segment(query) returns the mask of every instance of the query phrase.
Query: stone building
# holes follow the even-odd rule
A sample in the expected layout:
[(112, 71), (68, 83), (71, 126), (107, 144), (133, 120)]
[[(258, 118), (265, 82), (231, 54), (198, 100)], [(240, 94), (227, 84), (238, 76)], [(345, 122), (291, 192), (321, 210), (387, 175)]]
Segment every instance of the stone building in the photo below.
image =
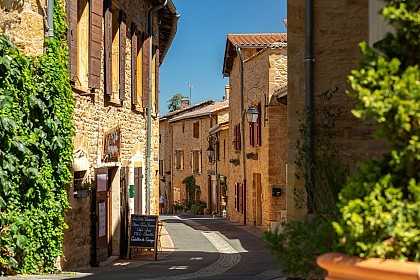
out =
[[(287, 178), (289, 187), (287, 197), (288, 217), (292, 219), (301, 217), (306, 214), (306, 209), (297, 209), (293, 188), (302, 188), (303, 181), (296, 179), (297, 168), (294, 161), (298, 155), (296, 144), (301, 137), (299, 130), (299, 121), (306, 106), (310, 107), (314, 110), (320, 106), (320, 94), (330, 89), (338, 88), (332, 99), (332, 105), (344, 112), (336, 121), (332, 134), (331, 141), (338, 150), (343, 163), (348, 165), (352, 174), (358, 162), (369, 157), (377, 157), (387, 148), (384, 143), (373, 140), (372, 133), (375, 128), (356, 119), (351, 113), (354, 101), (346, 95), (345, 91), (350, 89), (347, 78), (351, 70), (357, 68), (356, 61), (362, 58), (358, 43), (362, 41), (368, 41), (371, 45), (383, 38), (386, 29), (378, 12), (385, 3), (377, 0), (357, 1), (338, 0), (322, 1), (288, 0), (288, 7), (288, 81), (288, 171)], [(312, 144), (317, 142), (317, 128), (315, 124)], [(312, 148), (317, 149), (316, 145)]]
[[(227, 38), (223, 68), (223, 75), (229, 78), (230, 91), (229, 104), (229, 147), (228, 151), (229, 173), (227, 180), (227, 217), (231, 220), (253, 225), (261, 226), (266, 229), (278, 224), (285, 217), (286, 203), (287, 124), (287, 109), (285, 99), (287, 88), (287, 34), (229, 34)], [(249, 123), (245, 118), (245, 112), (252, 107), (258, 113), (258, 117), (254, 123)]]
[[(161, 167), (162, 165), (161, 191), (165, 191), (168, 206), (167, 211), (173, 212), (173, 202), (180, 203), (192, 199), (195, 201), (203, 201), (206, 205), (205, 213), (218, 213), (220, 210), (220, 193), (217, 189), (216, 176), (216, 159), (207, 157), (207, 151), (210, 145), (214, 145), (214, 141), (209, 135), (209, 129), (216, 125), (223, 119), (217, 118), (217, 114), (227, 109), (229, 104), (227, 100), (220, 102), (209, 100), (189, 107), (172, 112), (162, 116), (160, 123), (161, 143)], [(191, 176), (195, 177), (196, 185), (200, 187), (195, 190), (193, 198), (189, 198), (187, 187), (181, 182), (186, 178)]]
[(173, 135), (173, 128), (169, 121), (173, 118), (177, 117), (183, 114), (198, 110), (213, 103), (213, 100), (207, 100), (190, 106), (188, 99), (182, 101), (181, 108), (172, 112), (170, 112), (160, 117), (159, 124), (159, 158), (160, 192), (165, 196), (165, 213), (173, 213), (173, 202), (181, 200), (177, 192), (176, 200), (174, 200), (174, 194), (172, 186), (174, 170), (174, 156), (173, 139), (179, 135)]
[[(178, 15), (172, 1), (154, 0), (90, 0), (67, 0), (66, 7), (68, 24), (69, 58), (69, 70), (75, 103), (74, 120), (76, 134), (74, 138), (74, 162), (72, 168), (74, 179), (68, 190), (71, 208), (67, 213), (66, 221), (69, 227), (64, 233), (64, 257), (61, 262), (63, 269), (79, 268), (90, 264), (95, 265), (113, 255), (125, 256), (127, 249), (128, 218), (130, 213), (158, 214), (158, 156), (159, 138), (158, 125), (159, 67), (168, 51), (176, 32)], [(47, 15), (45, 11), (46, 1), (24, 1), (2, 1), (0, 20), (2, 32), (11, 37), (22, 52), (33, 56), (42, 55), (44, 39), (47, 29), (45, 25)]]

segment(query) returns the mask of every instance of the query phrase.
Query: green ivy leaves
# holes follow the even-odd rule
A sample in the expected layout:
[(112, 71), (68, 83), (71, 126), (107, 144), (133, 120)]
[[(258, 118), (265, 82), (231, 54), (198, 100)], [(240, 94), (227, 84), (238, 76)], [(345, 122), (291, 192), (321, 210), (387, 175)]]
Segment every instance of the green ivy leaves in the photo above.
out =
[(69, 206), (67, 198), (66, 185), (71, 181), (69, 169), (72, 158), (72, 138), (74, 131), (72, 119), (74, 106), (67, 67), (68, 54), (67, 50), (65, 14), (62, 1), (55, 1), (54, 14), (54, 23), (57, 37), (52, 40), (47, 39), (46, 55), (36, 59), (30, 58), (20, 53), (6, 36), (0, 34), (0, 257), (0, 275), (12, 272), (29, 274), (43, 272), (53, 272), (55, 262), (62, 253), (62, 234), (65, 227), (64, 217), (65, 211)]

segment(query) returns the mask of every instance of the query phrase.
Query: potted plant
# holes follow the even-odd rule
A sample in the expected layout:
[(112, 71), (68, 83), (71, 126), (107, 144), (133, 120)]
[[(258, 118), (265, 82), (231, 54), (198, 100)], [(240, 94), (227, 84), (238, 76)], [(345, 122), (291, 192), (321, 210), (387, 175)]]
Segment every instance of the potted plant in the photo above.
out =
[[(390, 151), (378, 160), (369, 160), (361, 164), (354, 176), (348, 179), (339, 196), (340, 219), (332, 224), (339, 237), (339, 247), (346, 255), (327, 254), (318, 258), (318, 264), (328, 271), (328, 279), (377, 279), (418, 279), (420, 255), (420, 79), (420, 54), (418, 50), (420, 43), (419, 1), (392, 0), (382, 11), (382, 15), (395, 29), (395, 33), (387, 35), (376, 50), (362, 43), (361, 48), (365, 58), (360, 63), (360, 69), (353, 71), (349, 79), (353, 92), (349, 93), (358, 100), (352, 114), (361, 119), (375, 123), (378, 128), (375, 135), (386, 141)], [(389, 260), (385, 261), (376, 259), (393, 259), (404, 262)], [(395, 270), (405, 273), (403, 277)]]

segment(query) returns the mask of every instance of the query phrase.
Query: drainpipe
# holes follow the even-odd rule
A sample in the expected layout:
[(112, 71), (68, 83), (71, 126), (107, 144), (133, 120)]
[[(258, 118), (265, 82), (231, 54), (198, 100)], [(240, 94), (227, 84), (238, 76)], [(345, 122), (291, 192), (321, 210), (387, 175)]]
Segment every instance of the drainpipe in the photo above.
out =
[(243, 60), (242, 56), (241, 49), (240, 47), (236, 46), (236, 50), (240, 61), (239, 73), (240, 79), (240, 100), (241, 122), (241, 144), (242, 166), (243, 188), (243, 206), (244, 216), (243, 214), (244, 219), (243, 224), (246, 225), (247, 211), (247, 207), (246, 200), (247, 202), (246, 191), (247, 188), (246, 183), (246, 164), (244, 139), (245, 137), (244, 135), (245, 131), (244, 126), (245, 122), (244, 105), (244, 92), (243, 69)]
[(53, 18), (54, 4), (54, 0), (48, 0), (47, 7), (47, 16), (48, 30), (47, 35), (51, 40), (54, 36), (54, 29)]
[(306, 138), (306, 144), (308, 151), (308, 157), (305, 164), (306, 164), (307, 180), (306, 184), (311, 185), (313, 181), (313, 176), (311, 168), (313, 160), (313, 125), (314, 127), (312, 114), (313, 110), (313, 65), (315, 60), (313, 56), (313, 0), (306, 0), (305, 21), (305, 76), (306, 98), (306, 108), (308, 113), (310, 113), (308, 127), (308, 132)]
[[(150, 215), (151, 207), (150, 203), (151, 193), (151, 148), (151, 135), (152, 119), (151, 115), (152, 111), (152, 85), (153, 87), (152, 80), (153, 44), (153, 12), (163, 8), (167, 4), (167, 0), (163, 4), (150, 8), (148, 12), (148, 33), (150, 38), (149, 53), (149, 86), (148, 84), (149, 90), (149, 94), (147, 112), (147, 129), (146, 152), (147, 156), (146, 157), (146, 176), (147, 198), (147, 214)], [(155, 93), (158, 94), (158, 92)]]
[[(174, 214), (174, 210), (173, 206), (174, 202), (174, 186), (173, 182), (174, 164), (174, 143), (173, 128), (171, 124), (168, 121), (171, 138), (171, 142), (170, 140), (171, 146), (171, 157), (170, 165), (171, 163), (170, 172), (171, 172), (170, 177), (170, 184), (169, 193), (170, 193), (168, 201), (169, 200), (170, 200), (172, 205), (171, 209), (171, 213)], [(166, 203), (169, 205), (169, 202)]]

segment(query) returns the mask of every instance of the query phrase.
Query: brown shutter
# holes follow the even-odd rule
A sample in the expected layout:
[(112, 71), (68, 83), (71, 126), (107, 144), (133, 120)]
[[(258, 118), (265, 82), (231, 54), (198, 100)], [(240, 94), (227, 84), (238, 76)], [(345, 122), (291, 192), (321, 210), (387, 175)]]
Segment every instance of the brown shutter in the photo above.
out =
[(69, 70), (70, 78), (73, 82), (77, 80), (76, 74), (77, 60), (77, 27), (77, 1), (71, 0), (67, 0), (66, 4), (68, 13), (68, 23), (69, 29), (68, 33), (69, 51)]
[(262, 130), (262, 116), (261, 103), (258, 103), (257, 108), (258, 114), (257, 123), (256, 121), (257, 139), (257, 146), (261, 146), (262, 142), (262, 136), (261, 138)]
[(238, 135), (237, 134), (237, 125), (234, 125), (234, 150), (238, 150), (237, 145), (237, 141), (238, 143), (237, 139)]
[(120, 9), (119, 18), (119, 40), (120, 44), (119, 45), (119, 70), (120, 68), (119, 75), (119, 99), (121, 100), (125, 100), (125, 65), (126, 43), (126, 15), (124, 11)]
[(105, 36), (104, 41), (105, 63), (105, 94), (112, 96), (112, 9), (112, 0), (106, 0), (105, 19), (104, 18), (105, 26), (105, 31), (104, 29)]
[[(100, 88), (101, 60), (101, 52), (102, 30), (103, 0), (89, 0), (90, 6), (90, 22), (89, 26), (90, 30), (89, 45), (89, 82), (88, 84), (89, 88)], [(77, 2), (76, 0), (72, 2)]]
[(143, 49), (142, 47), (143, 53), (143, 98), (142, 103), (143, 101), (143, 108), (148, 107), (149, 95), (149, 67), (150, 47), (150, 37), (145, 33), (144, 33), (146, 37), (143, 41)]
[(241, 139), (241, 128), (239, 123), (238, 126), (238, 150), (241, 150), (242, 146)]
[(136, 105), (137, 103), (137, 56), (138, 48), (137, 43), (138, 45), (137, 29), (136, 25), (132, 22), (131, 29), (131, 36), (132, 34), (131, 41), (131, 47), (132, 45), (131, 54), (131, 95), (132, 105)]
[(159, 92), (160, 94), (159, 87), (159, 70), (160, 64), (159, 66), (160, 55), (159, 48), (156, 48), (155, 63), (155, 108), (156, 116), (159, 112)]
[(249, 123), (249, 136), (250, 146), (254, 147), (255, 145), (254, 137), (255, 135), (255, 128), (254, 123)]

